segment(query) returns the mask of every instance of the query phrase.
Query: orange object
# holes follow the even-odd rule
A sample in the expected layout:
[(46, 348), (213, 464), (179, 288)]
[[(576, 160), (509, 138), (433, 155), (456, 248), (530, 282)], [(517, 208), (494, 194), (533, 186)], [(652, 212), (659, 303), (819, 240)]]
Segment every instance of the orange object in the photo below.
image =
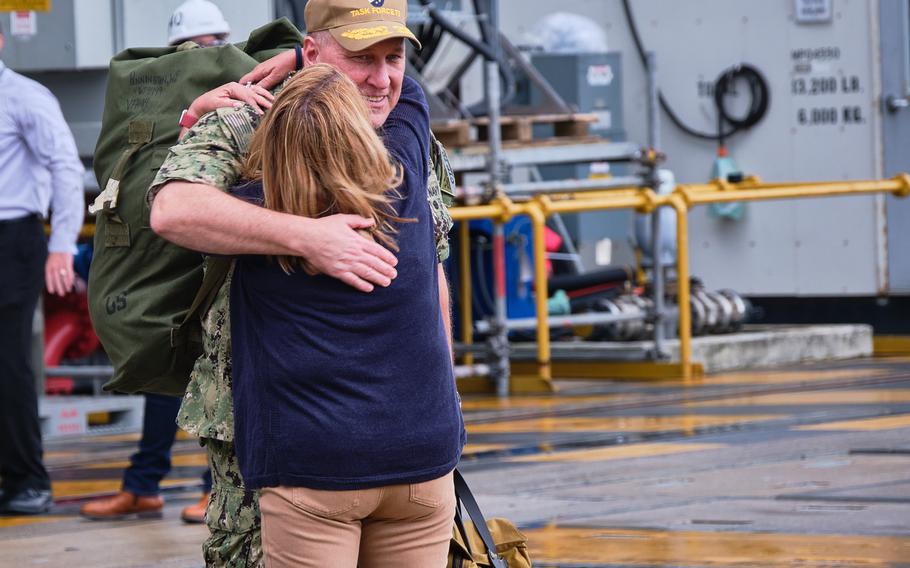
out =
[(204, 493), (201, 499), (197, 502), (184, 508), (181, 513), (181, 519), (185, 522), (191, 524), (200, 524), (205, 522), (205, 515), (209, 501), (210, 493)]
[(80, 515), (91, 520), (120, 520), (134, 515), (141, 518), (161, 518), (164, 501), (161, 496), (139, 496), (127, 491), (123, 491), (111, 497), (100, 498), (87, 503), (80, 508)]

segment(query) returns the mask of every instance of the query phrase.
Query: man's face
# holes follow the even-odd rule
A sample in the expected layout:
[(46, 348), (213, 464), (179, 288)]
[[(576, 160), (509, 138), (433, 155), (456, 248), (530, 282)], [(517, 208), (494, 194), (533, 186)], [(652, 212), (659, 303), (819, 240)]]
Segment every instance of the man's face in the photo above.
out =
[(381, 127), (400, 98), (405, 67), (405, 55), (404, 40), (400, 38), (390, 38), (358, 52), (349, 52), (334, 40), (327, 41), (319, 50), (314, 62), (330, 64), (350, 78), (358, 88), (369, 108), (371, 122), (374, 128)]
[(206, 35), (197, 36), (189, 38), (184, 41), (191, 41), (202, 47), (215, 47), (223, 45), (226, 43), (223, 35), (218, 35), (208, 34)]

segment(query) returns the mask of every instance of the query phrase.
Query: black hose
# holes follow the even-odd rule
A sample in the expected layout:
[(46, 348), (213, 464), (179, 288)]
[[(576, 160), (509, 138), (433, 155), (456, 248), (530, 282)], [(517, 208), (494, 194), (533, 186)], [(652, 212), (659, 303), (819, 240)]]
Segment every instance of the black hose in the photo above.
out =
[[(669, 105), (662, 92), (658, 92), (659, 104), (674, 125), (687, 134), (700, 139), (722, 142), (727, 138), (740, 131), (752, 127), (762, 119), (768, 110), (770, 97), (768, 85), (761, 73), (755, 67), (744, 64), (732, 67), (721, 74), (715, 85), (714, 101), (718, 114), (718, 132), (714, 134), (703, 132), (690, 127), (682, 122)], [(748, 81), (752, 98), (749, 112), (742, 118), (731, 117), (726, 111), (723, 97), (728, 93), (733, 82), (743, 77)], [(643, 66), (647, 66), (646, 52), (642, 43), (628, 0), (623, 0), (622, 4), (626, 21)], [(724, 121), (730, 127), (724, 131)]]
[[(511, 67), (502, 55), (502, 51), (495, 53), (488, 44), (479, 41), (462, 31), (435, 7), (432, 0), (420, 0), (422, 5), (427, 8), (428, 14), (433, 21), (444, 30), (466, 44), (489, 61), (495, 61), (498, 65), (500, 73), (504, 81), (506, 88), (501, 100), (501, 104), (506, 104), (514, 98), (516, 91), (516, 81)], [(481, 33), (483, 33), (483, 23), (481, 23)]]
[[(769, 106), (769, 90), (766, 81), (761, 73), (753, 66), (746, 64), (741, 64), (724, 71), (715, 83), (714, 101), (719, 117), (718, 133), (717, 138), (722, 145), (725, 138), (735, 132), (748, 129), (758, 123), (765, 115)], [(750, 106), (746, 115), (740, 118), (732, 116), (727, 112), (724, 99), (727, 93), (731, 92), (733, 85), (738, 81), (746, 81), (750, 92)], [(732, 127), (731, 134), (725, 134), (723, 130), (723, 121)]]
[(437, 25), (441, 26), (446, 31), (485, 57), (488, 61), (499, 61), (499, 57), (492, 50), (489, 45), (479, 42), (474, 38), (468, 35), (453, 24), (436, 8), (431, 0), (421, 0), (422, 5), (426, 7), (429, 15)]
[[(486, 18), (480, 18), (478, 21), (478, 26), (481, 34), (481, 38), (484, 43), (488, 44), (490, 43), (489, 22)], [(481, 0), (472, 0), (475, 15), (480, 15), (484, 13), (483, 9), (480, 5)]]

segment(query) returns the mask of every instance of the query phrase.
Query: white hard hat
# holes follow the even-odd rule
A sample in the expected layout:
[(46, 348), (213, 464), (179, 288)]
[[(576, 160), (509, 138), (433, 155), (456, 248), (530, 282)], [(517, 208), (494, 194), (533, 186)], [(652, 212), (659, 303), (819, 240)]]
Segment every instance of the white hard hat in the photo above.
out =
[(187, 0), (173, 12), (168, 25), (168, 45), (174, 45), (198, 36), (226, 34), (230, 33), (230, 27), (219, 8), (213, 3), (208, 0)]

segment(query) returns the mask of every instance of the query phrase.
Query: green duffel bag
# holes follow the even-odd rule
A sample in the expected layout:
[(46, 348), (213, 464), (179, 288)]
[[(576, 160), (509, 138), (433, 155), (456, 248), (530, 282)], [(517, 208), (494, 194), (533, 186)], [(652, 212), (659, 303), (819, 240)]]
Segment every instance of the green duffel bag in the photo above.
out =
[[(461, 473), (456, 469), (454, 473), (454, 482), (457, 501), (454, 532), (451, 542), (447, 568), (528, 568), (532, 566), (527, 546), (527, 537), (517, 529), (511, 521), (501, 518), (485, 519), (475, 499)], [(465, 522), (461, 513), (462, 505), (471, 521)]]
[(254, 30), (245, 43), (200, 49), (189, 44), (176, 47), (129, 49), (117, 54), (111, 61), (100, 137), (94, 153), (94, 171), (102, 192), (89, 210), (97, 215), (93, 257), (88, 282), (89, 309), (94, 328), (115, 369), (113, 377), (103, 388), (110, 391), (182, 395), (195, 361), (202, 351), (200, 317), (205, 312), (227, 271), (227, 262), (215, 263), (219, 269), (209, 270), (204, 284), (202, 254), (182, 248), (159, 238), (150, 227), (146, 193), (169, 150), (178, 140), (180, 112), (201, 94), (239, 78), (261, 62), (303, 41), (299, 31), (285, 18)]

